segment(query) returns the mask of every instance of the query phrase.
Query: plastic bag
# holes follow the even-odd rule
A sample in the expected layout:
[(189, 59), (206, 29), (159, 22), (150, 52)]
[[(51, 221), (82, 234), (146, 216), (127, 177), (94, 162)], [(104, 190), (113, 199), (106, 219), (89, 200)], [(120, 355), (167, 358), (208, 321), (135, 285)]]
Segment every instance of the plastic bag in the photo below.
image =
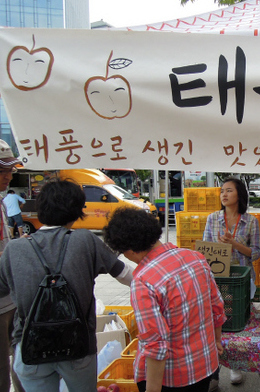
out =
[(110, 341), (103, 347), (98, 355), (97, 360), (98, 374), (103, 370), (114, 360), (121, 357), (121, 353), (123, 349), (121, 343), (116, 340), (112, 341)]
[(103, 314), (105, 310), (105, 306), (101, 300), (99, 299), (97, 299), (96, 302), (96, 315), (101, 315)]
[(67, 387), (63, 379), (61, 379), (60, 382), (59, 392), (69, 392)]
[(251, 277), (250, 286), (250, 299), (253, 299), (256, 291), (256, 286), (252, 278)]

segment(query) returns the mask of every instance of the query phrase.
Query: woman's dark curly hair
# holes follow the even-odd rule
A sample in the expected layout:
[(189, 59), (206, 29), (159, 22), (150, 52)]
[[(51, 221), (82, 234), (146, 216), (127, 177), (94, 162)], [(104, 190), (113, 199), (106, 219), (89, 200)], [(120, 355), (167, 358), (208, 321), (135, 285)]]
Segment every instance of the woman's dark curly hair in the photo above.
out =
[(57, 179), (44, 185), (36, 199), (36, 209), (39, 221), (43, 224), (50, 226), (63, 226), (71, 222), (75, 221), (79, 218), (83, 219), (85, 215), (82, 209), (85, 205), (85, 194), (79, 185), (70, 180), (61, 180)]
[(148, 250), (159, 240), (162, 233), (162, 229), (160, 224), (157, 220), (151, 213), (147, 213), (145, 210), (126, 207), (116, 209), (107, 226), (105, 226), (103, 230), (104, 240), (111, 249), (120, 253), (124, 253), (125, 251), (132, 250), (136, 252), (139, 252)]
[[(238, 211), (240, 214), (244, 214), (247, 210), (248, 206), (248, 192), (244, 183), (239, 179), (233, 177), (229, 177), (225, 179), (223, 183), (224, 184), (228, 182), (232, 182), (235, 186), (237, 191), (239, 202)], [(225, 208), (222, 204), (222, 209), (226, 209)]]

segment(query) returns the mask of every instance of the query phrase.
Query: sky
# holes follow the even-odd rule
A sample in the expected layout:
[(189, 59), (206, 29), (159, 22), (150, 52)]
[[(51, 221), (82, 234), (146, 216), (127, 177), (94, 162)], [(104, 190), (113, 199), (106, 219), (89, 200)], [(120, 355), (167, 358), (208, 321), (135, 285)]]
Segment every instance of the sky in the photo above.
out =
[(195, 0), (192, 4), (191, 0), (185, 6), (181, 6), (180, 0), (101, 0), (89, 0), (89, 5), (90, 23), (98, 21), (102, 19), (106, 22), (114, 27), (119, 27), (134, 26), (170, 20), (208, 12), (219, 9), (218, 5), (212, 0)]

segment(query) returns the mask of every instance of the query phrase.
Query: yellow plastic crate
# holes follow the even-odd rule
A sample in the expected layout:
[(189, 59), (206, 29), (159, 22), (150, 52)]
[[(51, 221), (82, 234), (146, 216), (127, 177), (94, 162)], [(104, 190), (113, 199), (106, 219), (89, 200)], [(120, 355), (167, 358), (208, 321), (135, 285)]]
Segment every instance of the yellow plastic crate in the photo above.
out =
[(131, 337), (131, 339), (135, 339), (138, 334), (138, 330), (136, 321), (133, 309), (131, 306), (105, 306), (105, 309), (104, 314), (107, 314), (114, 313), (118, 314), (125, 323), (127, 327)]
[(133, 340), (125, 347), (126, 348), (122, 351), (121, 356), (123, 358), (135, 358), (137, 349), (138, 347), (138, 338), (137, 338)]
[[(255, 282), (256, 286), (260, 286), (260, 259), (257, 259), (252, 263), (255, 271), (256, 277)], [(260, 228), (260, 213), (258, 213), (250, 212), (250, 214), (254, 216), (258, 220), (259, 226)]]
[(181, 248), (192, 249), (190, 250), (195, 250), (196, 239), (197, 240), (201, 240), (203, 239), (201, 234), (201, 236), (197, 235), (199, 236), (189, 237), (183, 237), (177, 236), (177, 244), (176, 242), (177, 247)]
[[(120, 392), (139, 392), (139, 390), (136, 384), (132, 381), (128, 382), (126, 381), (122, 381), (116, 380), (116, 384), (117, 384), (120, 390)], [(106, 387), (106, 388), (111, 384), (115, 382), (111, 382), (111, 380), (99, 380), (97, 383), (97, 387), (102, 386)]]
[(177, 237), (192, 237), (197, 236), (198, 238), (196, 239), (202, 239), (202, 237), (205, 227), (208, 215), (214, 211), (202, 212), (193, 212), (179, 211), (181, 212), (176, 212), (175, 217), (176, 215), (176, 229)]
[(103, 380), (110, 380), (111, 382), (124, 381), (130, 382), (131, 381), (133, 382), (134, 377), (133, 374), (133, 366), (134, 358), (118, 358), (111, 362), (103, 371), (99, 373), (98, 377), (98, 381)]
[(195, 211), (213, 211), (220, 210), (221, 208), (220, 196), (221, 188), (219, 187), (206, 187), (204, 188), (184, 188), (184, 211), (190, 212)]
[(256, 286), (260, 286), (260, 258), (252, 262), (255, 272), (256, 276), (255, 283)]

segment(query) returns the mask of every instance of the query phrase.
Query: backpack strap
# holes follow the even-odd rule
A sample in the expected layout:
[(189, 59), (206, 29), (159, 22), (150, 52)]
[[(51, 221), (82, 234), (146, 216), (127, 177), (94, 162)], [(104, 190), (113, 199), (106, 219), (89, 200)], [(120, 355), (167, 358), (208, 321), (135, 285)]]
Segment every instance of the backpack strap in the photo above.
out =
[[(26, 238), (28, 239), (31, 245), (36, 253), (39, 259), (47, 274), (51, 274), (51, 273), (50, 269), (42, 252), (36, 241), (32, 236)], [(56, 269), (55, 274), (59, 274), (61, 271), (67, 247), (68, 244), (70, 231), (68, 231), (64, 236), (62, 244), (61, 249), (56, 267)]]

